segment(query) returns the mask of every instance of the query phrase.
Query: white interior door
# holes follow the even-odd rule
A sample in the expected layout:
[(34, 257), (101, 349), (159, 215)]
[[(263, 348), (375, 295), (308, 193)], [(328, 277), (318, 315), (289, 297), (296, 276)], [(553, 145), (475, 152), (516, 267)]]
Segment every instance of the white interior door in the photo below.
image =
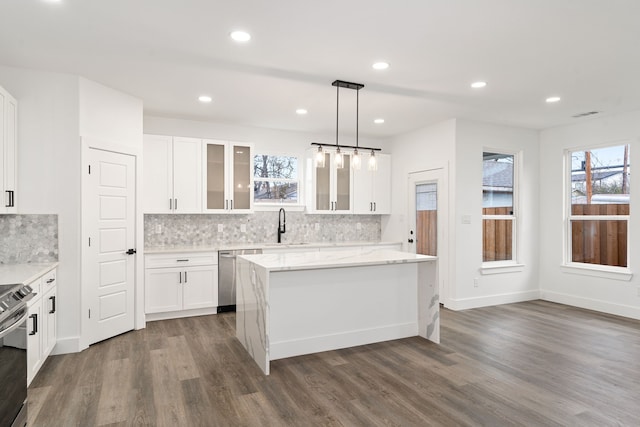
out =
[(86, 199), (84, 206), (83, 219), (85, 223), (86, 249), (86, 261), (83, 265), (85, 280), (82, 291), (86, 293), (87, 315), (86, 343), (91, 344), (134, 329), (135, 254), (127, 254), (128, 249), (134, 249), (135, 241), (135, 195), (136, 181), (135, 160), (134, 156), (90, 148), (88, 153), (89, 168), (87, 172), (83, 195)]
[(448, 297), (448, 207), (448, 186), (445, 169), (435, 169), (426, 171), (409, 173), (409, 187), (408, 192), (409, 196), (408, 231), (408, 252), (437, 256), (440, 302), (447, 306)]

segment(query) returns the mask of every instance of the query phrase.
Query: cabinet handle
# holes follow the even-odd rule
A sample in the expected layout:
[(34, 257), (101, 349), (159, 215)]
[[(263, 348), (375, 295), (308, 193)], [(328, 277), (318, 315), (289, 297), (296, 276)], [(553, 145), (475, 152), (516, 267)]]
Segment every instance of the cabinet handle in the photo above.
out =
[(45, 282), (48, 284), (53, 283), (55, 280), (55, 278), (50, 278), (52, 279), (49, 279)]
[(373, 204), (374, 203), (370, 202), (370, 211), (373, 211)]
[(33, 314), (28, 317), (31, 319), (32, 319), (32, 331), (28, 334), (30, 335), (34, 335), (38, 332), (37, 325), (38, 321), (37, 320), (37, 314)]
[(232, 210), (234, 209), (233, 204), (234, 201), (232, 200), (230, 200), (230, 209)]
[(190, 260), (188, 259), (178, 259), (175, 261), (180, 262), (187, 262)]
[(228, 210), (228, 201), (229, 200), (225, 199), (225, 210)]
[(182, 281), (182, 272), (179, 272), (179, 282), (181, 285)]
[(172, 202), (173, 200), (171, 197), (169, 200), (169, 209), (172, 210), (173, 210), (173, 206)]
[(178, 208), (178, 201), (176, 197), (174, 200), (174, 210), (176, 210), (177, 212)]
[(9, 190), (5, 190), (6, 193), (8, 193), (8, 204), (5, 205), (5, 207), (14, 207), (14, 191)]
[(185, 270), (184, 275), (184, 279), (185, 277), (184, 283), (186, 284), (188, 281), (187, 277), (187, 273)]
[(50, 301), (51, 299), (52, 304), (52, 308), (49, 312), (49, 314), (54, 314), (56, 311), (56, 297), (54, 296), (49, 297)]
[(374, 212), (377, 211), (377, 206), (376, 202), (373, 202), (374, 208)]

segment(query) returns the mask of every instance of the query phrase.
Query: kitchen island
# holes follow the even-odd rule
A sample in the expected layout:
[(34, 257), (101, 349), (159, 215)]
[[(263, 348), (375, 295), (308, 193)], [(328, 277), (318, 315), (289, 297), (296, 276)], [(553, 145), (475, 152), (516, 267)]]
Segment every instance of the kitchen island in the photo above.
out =
[(270, 360), (415, 336), (419, 336), (439, 343), (439, 300), (435, 257), (414, 254), (391, 250), (366, 252), (358, 251), (288, 253), (238, 256), (237, 263), (236, 336), (265, 374), (269, 374)]

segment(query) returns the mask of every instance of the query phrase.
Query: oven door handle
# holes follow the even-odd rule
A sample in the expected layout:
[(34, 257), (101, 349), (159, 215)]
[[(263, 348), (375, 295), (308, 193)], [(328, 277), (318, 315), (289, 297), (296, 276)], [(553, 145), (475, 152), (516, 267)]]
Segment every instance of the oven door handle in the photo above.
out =
[(22, 316), (14, 323), (9, 327), (1, 332), (0, 333), (0, 339), (4, 338), (6, 336), (18, 328), (27, 318), (28, 313), (26, 311), (25, 314)]

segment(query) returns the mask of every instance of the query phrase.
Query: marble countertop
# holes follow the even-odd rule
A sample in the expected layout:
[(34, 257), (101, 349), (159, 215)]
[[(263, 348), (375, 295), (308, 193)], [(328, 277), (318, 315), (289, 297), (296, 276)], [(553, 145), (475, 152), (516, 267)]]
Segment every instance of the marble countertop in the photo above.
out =
[(283, 253), (277, 254), (245, 255), (239, 257), (256, 264), (272, 272), (277, 271), (304, 270), (360, 266), (424, 262), (435, 261), (438, 257), (410, 253), (392, 250), (378, 250), (363, 253), (358, 251), (314, 252)]
[(38, 263), (16, 264), (0, 264), (0, 285), (13, 284), (27, 284), (52, 270), (58, 266), (58, 262), (52, 262), (48, 263)]
[(149, 247), (145, 247), (145, 254), (154, 254), (184, 252), (207, 252), (223, 250), (252, 249), (270, 249), (291, 248), (295, 249), (314, 248), (361, 246), (393, 244), (401, 244), (401, 242), (377, 242), (355, 241), (349, 242), (331, 242), (287, 243), (235, 243), (215, 245), (172, 245)]

